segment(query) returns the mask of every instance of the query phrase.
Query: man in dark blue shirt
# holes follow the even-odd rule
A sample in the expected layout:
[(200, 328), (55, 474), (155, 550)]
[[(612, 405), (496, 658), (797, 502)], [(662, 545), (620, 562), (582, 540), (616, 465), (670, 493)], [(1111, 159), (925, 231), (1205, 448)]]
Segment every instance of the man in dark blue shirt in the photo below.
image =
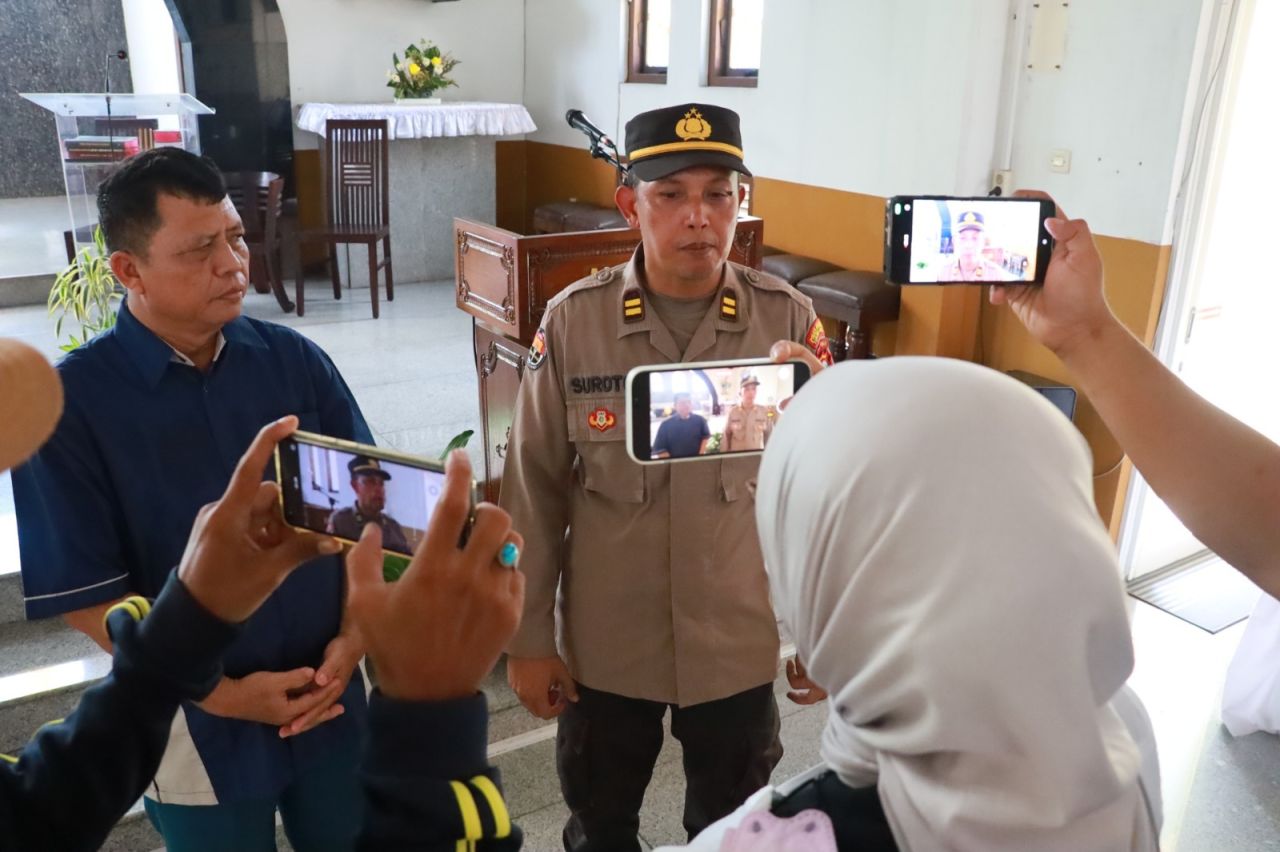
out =
[(652, 457), (656, 459), (669, 458), (686, 458), (700, 455), (704, 452), (710, 433), (707, 422), (702, 416), (692, 413), (692, 403), (689, 393), (677, 393), (674, 397), (675, 413), (660, 425), (652, 449)]
[[(27, 614), (34, 619), (59, 614), (110, 650), (101, 617), (111, 605), (132, 593), (154, 598), (181, 557), (196, 512), (223, 492), (239, 456), (264, 423), (296, 413), (302, 429), (369, 443), (371, 436), (357, 404), (327, 355), (293, 330), (240, 316), (249, 265), (243, 227), (213, 163), (177, 149), (161, 148), (132, 157), (101, 186), (98, 208), (113, 273), (129, 292), (115, 326), (65, 358), (57, 367), (66, 389), (66, 410), (52, 438), (28, 464), (13, 473)], [(274, 848), (274, 812), (278, 807), (292, 844), (298, 851), (347, 848), (359, 824), (359, 793), (355, 775), (365, 712), (364, 681), (353, 673), (364, 649), (356, 631), (343, 628), (343, 572), (336, 556), (308, 563), (285, 582), (249, 621), (224, 658), (225, 676), (203, 702), (183, 702), (160, 770), (147, 792), (147, 809), (171, 850)]]

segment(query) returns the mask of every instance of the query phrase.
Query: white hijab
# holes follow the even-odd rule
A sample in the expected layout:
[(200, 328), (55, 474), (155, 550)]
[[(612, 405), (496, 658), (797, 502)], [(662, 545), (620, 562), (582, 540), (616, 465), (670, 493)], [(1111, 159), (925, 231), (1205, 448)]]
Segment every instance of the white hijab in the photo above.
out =
[(965, 362), (930, 358), (894, 358), (841, 365), (820, 374), (793, 400), (773, 433), (758, 476), (757, 521), (776, 605), (815, 681), (829, 690), (831, 712), (823, 739), (822, 756), (849, 786), (877, 785), (896, 839), (903, 850), (1114, 852), (1157, 849), (1156, 831), (1139, 783), (1141, 756), (1123, 721), (1110, 704), (1133, 668), (1133, 650), (1113, 546), (1094, 508), (1088, 446), (1062, 414), (1028, 388), (994, 371)]

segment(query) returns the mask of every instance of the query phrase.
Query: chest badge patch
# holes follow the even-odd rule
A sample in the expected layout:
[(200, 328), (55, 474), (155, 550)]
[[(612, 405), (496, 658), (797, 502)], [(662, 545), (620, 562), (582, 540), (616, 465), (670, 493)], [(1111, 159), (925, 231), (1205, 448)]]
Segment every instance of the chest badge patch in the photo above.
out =
[(617, 420), (616, 416), (606, 408), (600, 407), (591, 412), (588, 416), (588, 425), (592, 428), (602, 433), (606, 432), (615, 427)]
[(537, 370), (545, 360), (547, 349), (545, 331), (539, 327), (529, 351), (527, 358), (527, 365), (530, 370)]

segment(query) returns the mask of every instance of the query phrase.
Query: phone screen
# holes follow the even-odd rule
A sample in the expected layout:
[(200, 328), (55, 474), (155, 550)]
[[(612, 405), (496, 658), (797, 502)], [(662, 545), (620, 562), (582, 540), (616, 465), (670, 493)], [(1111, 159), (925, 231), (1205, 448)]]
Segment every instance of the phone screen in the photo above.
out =
[(325, 438), (312, 439), (304, 433), (297, 433), (278, 444), (278, 473), (286, 522), (293, 526), (327, 534), (353, 543), (358, 540), (366, 523), (375, 521), (382, 528), (383, 550), (411, 557), (425, 534), (431, 516), (444, 488), (445, 474), (438, 464), (424, 460), (412, 465), (403, 456), (393, 460), (371, 448), (345, 442), (344, 449), (326, 445), (334, 442)]
[(949, 283), (1028, 283), (1043, 280), (1052, 242), (1043, 226), (1044, 219), (1053, 213), (1052, 205), (1037, 199), (983, 199), (900, 197), (891, 200), (891, 226), (890, 247), (896, 256), (890, 264), (892, 268), (891, 280), (912, 284)]
[(781, 404), (793, 396), (808, 374), (807, 367), (793, 363), (752, 363), (721, 366), (708, 365), (663, 369), (643, 369), (632, 383), (631, 426), (632, 455), (639, 461), (672, 461), (761, 452), (765, 448), (781, 413)]

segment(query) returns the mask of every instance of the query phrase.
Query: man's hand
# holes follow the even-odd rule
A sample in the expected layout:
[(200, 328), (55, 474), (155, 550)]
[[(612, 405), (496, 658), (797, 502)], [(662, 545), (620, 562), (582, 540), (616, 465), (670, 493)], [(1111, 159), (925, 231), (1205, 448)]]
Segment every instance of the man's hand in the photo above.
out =
[(575, 683), (565, 664), (559, 656), (540, 658), (521, 658), (508, 656), (507, 671), (509, 684), (523, 705), (534, 715), (542, 719), (551, 719), (560, 715), (567, 706), (566, 702), (578, 702), (578, 696)]
[(297, 418), (290, 415), (264, 427), (241, 459), (221, 500), (205, 506), (198, 514), (178, 569), (178, 577), (191, 593), (210, 612), (230, 624), (246, 621), (296, 566), (318, 556), (335, 554), (342, 548), (339, 542), (326, 536), (297, 531), (285, 524), (280, 508), (278, 484), (262, 481), (262, 474), (278, 442), (297, 430)]
[(309, 730), (336, 716), (329, 713), (333, 707), (337, 707), (337, 716), (342, 712), (342, 706), (335, 704), (342, 696), (360, 660), (364, 655), (363, 645), (354, 631), (345, 631), (337, 636), (327, 645), (322, 662), (309, 686), (309, 692), (323, 693), (327, 700), (308, 710), (288, 724), (281, 726), (279, 733), (281, 737), (293, 736)]
[(239, 679), (224, 678), (217, 687), (199, 706), (214, 715), (251, 721), (282, 727), (324, 705), (331, 705), (322, 712), (317, 724), (335, 718), (343, 712), (342, 706), (334, 703), (329, 691), (311, 689), (316, 671), (308, 666), (285, 672), (258, 672)]
[(815, 704), (827, 698), (829, 694), (809, 678), (805, 667), (798, 657), (793, 657), (786, 662), (786, 675), (791, 688), (786, 695), (793, 702), (800, 705), (810, 705)]
[[(1059, 207), (1056, 218), (1047, 220), (1046, 227), (1056, 241), (1043, 285), (1009, 284), (992, 285), (989, 292), (990, 303), (998, 305), (1008, 303), (1023, 324), (1037, 340), (1061, 356), (1082, 342), (1094, 337), (1103, 329), (1118, 322), (1108, 306), (1104, 295), (1102, 261), (1085, 220), (1068, 220)], [(1020, 190), (1014, 196), (1053, 200), (1044, 192)]]
[(391, 698), (413, 701), (440, 701), (474, 695), (517, 629), (523, 608), (524, 578), (519, 571), (498, 563), (499, 550), (508, 542), (522, 548), (524, 540), (512, 529), (509, 515), (494, 505), (485, 502), (476, 507), (474, 525), (464, 550), (457, 547), (470, 507), (471, 464), (463, 451), (453, 451), (446, 462), (446, 482), (425, 537), (404, 574), (393, 584), (386, 583), (382, 574), (381, 529), (375, 524), (367, 524), (359, 542), (347, 556), (349, 621), (359, 630), (375, 666), (380, 690)]

